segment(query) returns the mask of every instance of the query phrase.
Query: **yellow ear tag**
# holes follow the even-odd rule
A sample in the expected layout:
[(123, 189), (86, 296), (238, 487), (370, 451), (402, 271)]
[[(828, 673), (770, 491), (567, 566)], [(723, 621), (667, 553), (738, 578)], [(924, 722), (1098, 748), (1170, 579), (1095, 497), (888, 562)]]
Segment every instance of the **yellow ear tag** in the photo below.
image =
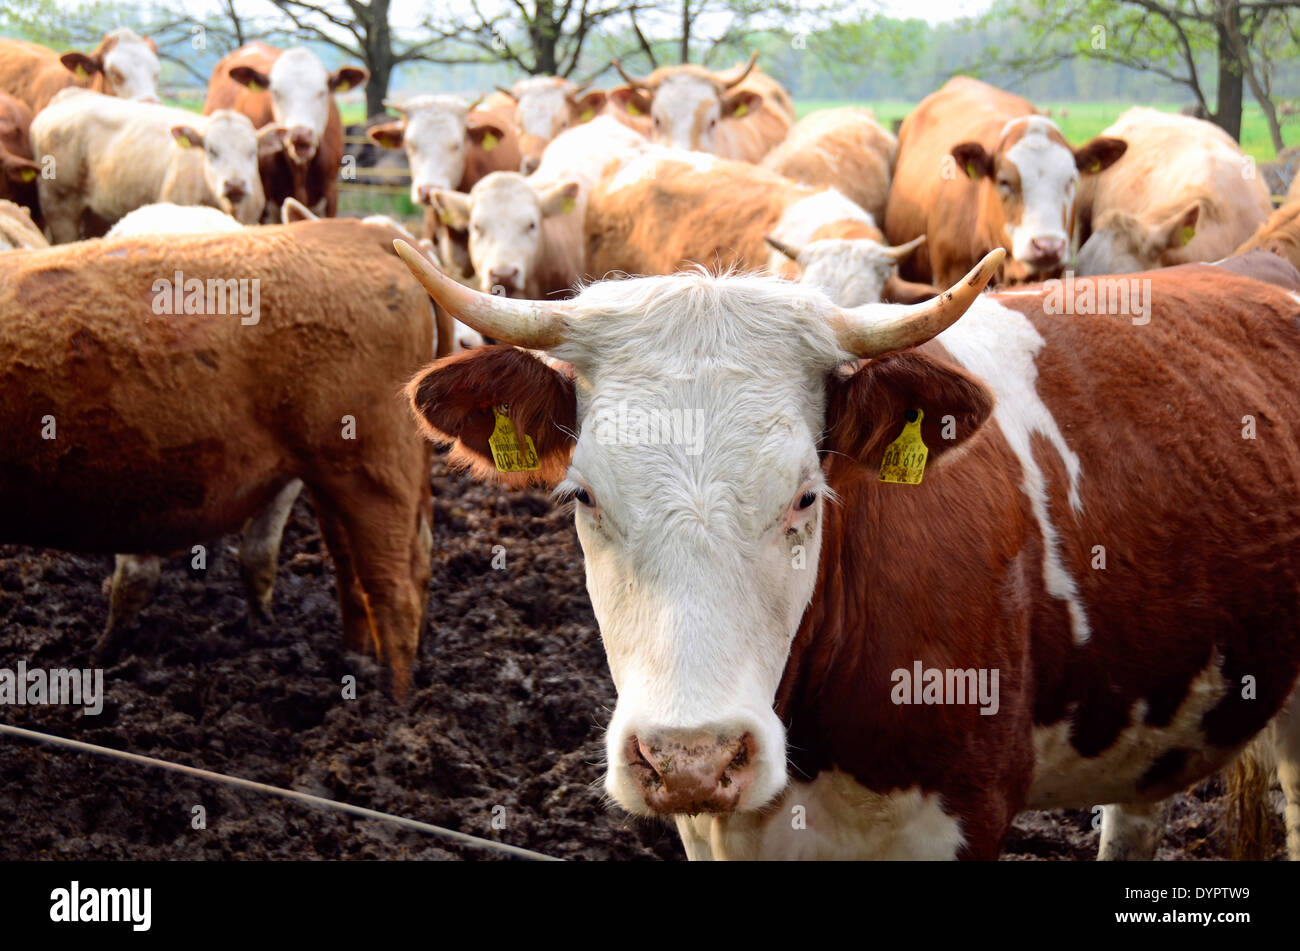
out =
[(1179, 230), (1178, 235), (1179, 246), (1185, 246), (1191, 241), (1195, 234), (1195, 228), (1191, 226), (1184, 226)]
[(454, 227), (454, 223), (450, 214), (447, 210), (439, 208), (438, 213), (438, 217), (440, 222), (444, 225), (450, 227)]
[(879, 482), (919, 485), (922, 479), (929, 450), (922, 441), (921, 424), (924, 414), (922, 410), (917, 409), (908, 414), (916, 417), (906, 423), (901, 433), (885, 450), (880, 469)]
[(78, 79), (85, 80), (88, 76), (87, 72), (82, 64), (78, 64), (74, 70), (74, 74)]
[(580, 122), (586, 122), (591, 120), (594, 116), (594, 110), (590, 108), (587, 108), (580, 114), (579, 119)]
[(527, 434), (522, 436), (523, 446), (513, 424), (507, 414), (508, 405), (492, 407), (495, 417), (494, 429), (488, 440), (494, 463), (498, 471), (509, 472), (535, 471), (540, 468), (533, 442)]
[(32, 169), (23, 169), (20, 173), (20, 179), (24, 182), (32, 182), (36, 177), (36, 170)]
[(335, 89), (335, 93), (342, 93), (347, 91), (351, 88), (351, 84), (346, 80), (341, 80)]
[(261, 93), (265, 88), (259, 83), (255, 81), (251, 81), (247, 84), (247, 88), (254, 93)]
[(973, 162), (968, 162), (965, 167), (966, 172), (969, 178), (973, 179), (977, 179), (979, 175), (975, 165)]
[(748, 103), (741, 102), (733, 112), (733, 118), (741, 118), (747, 114), (749, 110)]
[(497, 147), (499, 141), (497, 137), (490, 133), (486, 133), (482, 139), (481, 146), (484, 151), (490, 151)]
[(641, 112), (634, 102), (627, 100), (625, 107), (627, 113), (634, 116), (638, 116), (642, 114)]
[(1087, 170), (1090, 173), (1095, 173), (1101, 170), (1101, 165), (1100, 161), (1093, 161), (1089, 166)]
[(190, 148), (191, 143), (187, 136), (182, 135), (176, 137), (175, 140), (178, 146), (182, 148)]
[(571, 197), (565, 197), (561, 204), (561, 214), (568, 214), (572, 212), (576, 206), (576, 199)]

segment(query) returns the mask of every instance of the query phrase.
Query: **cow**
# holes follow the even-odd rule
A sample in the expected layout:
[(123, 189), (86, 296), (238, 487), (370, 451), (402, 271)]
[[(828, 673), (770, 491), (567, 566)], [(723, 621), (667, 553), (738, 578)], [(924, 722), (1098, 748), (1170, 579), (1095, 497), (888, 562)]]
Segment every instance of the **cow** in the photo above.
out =
[(1300, 174), (1297, 174), (1293, 179), (1287, 194), (1286, 201), (1289, 202), (1300, 200)]
[(787, 178), (806, 185), (835, 188), (850, 200), (870, 213), (877, 222), (884, 222), (892, 172), (897, 152), (897, 139), (880, 125), (869, 110), (853, 107), (843, 107), (812, 112), (796, 123), (783, 142), (766, 155), (760, 164)]
[(992, 248), (1005, 247), (1010, 255), (996, 282), (1009, 283), (1046, 279), (1060, 273), (1068, 259), (1075, 191), (1080, 174), (1090, 176), (1110, 166), (1124, 154), (1125, 142), (1104, 135), (1072, 150), (1052, 120), (1036, 114), (1028, 101), (977, 80), (958, 76), (924, 99), (902, 124), (899, 134), (899, 149), (883, 227), (891, 243), (901, 244), (926, 233), (927, 240), (899, 270), (913, 280), (949, 285)]
[(756, 67), (757, 50), (748, 61), (723, 74), (692, 64), (660, 67), (643, 79), (630, 76), (616, 59), (614, 65), (627, 84), (608, 93), (613, 109), (637, 117), (650, 116), (649, 138), (655, 144), (687, 150), (704, 151), (735, 160), (757, 162), (785, 138), (795, 120), (794, 106), (786, 90)]
[(526, 177), (517, 172), (495, 172), (477, 182), (468, 194), (447, 190), (434, 191), (433, 201), (442, 221), (469, 235), (468, 251), (475, 282), (485, 291), (538, 300), (567, 292), (586, 274), (584, 225), (588, 195), (607, 167), (628, 159), (647, 143), (642, 137), (610, 117), (603, 116), (563, 132), (547, 147), (537, 171)]
[(247, 225), (259, 221), (265, 201), (258, 170), (258, 156), (281, 150), (282, 144), (276, 126), (256, 130), (246, 116), (226, 109), (204, 116), (159, 105), (122, 100), (79, 89), (62, 92), (32, 122), (31, 135), (34, 151), (52, 164), (53, 174), (38, 177), (39, 198), (53, 242), (62, 243), (104, 234), (113, 223), (134, 209), (156, 202), (211, 206), (227, 211)]
[(29, 134), (32, 112), (25, 103), (6, 93), (0, 93), (0, 200), (9, 200), (28, 208), (38, 223), (40, 219), (36, 180), (41, 168), (34, 160)]
[(156, 43), (150, 38), (140, 36), (127, 27), (120, 27), (105, 35), (96, 49), (88, 54), (74, 50), (60, 54), (38, 44), (0, 38), (0, 89), (26, 103), (34, 115), (38, 113), (62, 90), (70, 87), (87, 88), (118, 98), (155, 103), (159, 101), (157, 87), (160, 69)]
[(435, 190), (455, 189), (466, 193), (483, 177), (497, 171), (518, 172), (522, 161), (512, 110), (503, 107), (484, 109), (456, 95), (419, 95), (400, 102), (385, 102), (386, 106), (402, 114), (402, 119), (369, 128), (368, 137), (382, 147), (405, 150), (410, 168), (412, 203), (426, 208), (422, 236), (435, 243), (441, 260), (453, 267), (465, 278), (471, 277), (468, 249), (468, 235), (440, 220), (431, 200)]
[(591, 120), (604, 111), (607, 101), (607, 94), (601, 90), (588, 90), (564, 78), (553, 76), (535, 76), (519, 80), (508, 89), (500, 87), (483, 102), (485, 107), (514, 111), (514, 125), (522, 158), (518, 171), (530, 175), (540, 163), (543, 151), (552, 140), (566, 129)]
[(302, 46), (284, 51), (259, 41), (247, 44), (224, 57), (215, 68), (209, 82), (203, 113), (211, 114), (219, 110), (233, 110), (247, 116), (257, 128), (272, 126), (283, 128), (284, 150), (266, 152), (259, 166), (266, 198), (265, 222), (278, 222), (283, 199), (291, 196), (324, 216), (335, 216), (338, 202), (338, 176), (343, 154), (343, 130), (334, 94), (364, 86), (370, 77), (367, 69), (348, 65), (330, 73), (314, 53)]
[(1214, 261), (1230, 255), (1266, 220), (1272, 208), (1265, 179), (1253, 174), (1253, 162), (1227, 133), (1208, 121), (1137, 106), (1126, 111), (1101, 134), (1128, 142), (1123, 160), (1084, 180), (1078, 192), (1078, 221), (1081, 242), (1076, 269), (1079, 275), (1128, 273), (1195, 261)]
[(888, 249), (873, 217), (832, 188), (817, 188), (796, 184), (760, 166), (684, 151), (652, 147), (610, 171), (591, 193), (586, 211), (587, 273), (596, 279), (615, 271), (640, 275), (669, 274), (694, 264), (715, 270), (768, 270), (820, 287), (829, 297), (846, 306), (879, 301), (883, 296), (900, 302), (934, 297), (935, 288), (900, 281), (894, 273), (897, 259), (908, 250)]
[(0, 199), (0, 253), (16, 250), (37, 249), (50, 246), (44, 235), (36, 225), (27, 208), (6, 199)]
[(1255, 250), (1265, 250), (1287, 259), (1294, 266), (1300, 270), (1300, 196), (1275, 211), (1256, 231), (1250, 238), (1234, 251), (1234, 255), (1240, 255)]
[[(1119, 803), (1137, 812), (1220, 768), (1271, 722), (1287, 806), (1288, 851), (1300, 859), (1300, 448), (1300, 295), (1226, 267), (1191, 265), (1148, 273), (1150, 296), (1103, 314), (1064, 313), (1052, 284), (981, 296), (1006, 252), (995, 249), (952, 289), (927, 304), (837, 308), (816, 290), (769, 277), (686, 274), (592, 284), (570, 302), (516, 302), (458, 285), (407, 245), (398, 252), (441, 306), (502, 344), (438, 361), (416, 376), (406, 390), (428, 436), (451, 446), (450, 462), (508, 486), (550, 485), (573, 502), (590, 595), (618, 697), (606, 737), (606, 793), (631, 814), (674, 818), (690, 858), (996, 858), (1017, 811)], [(1103, 836), (1102, 856), (1121, 857), (1130, 839)], [(1242, 439), (1243, 415), (1258, 422), (1257, 439)]]
[(331, 220), (200, 235), (133, 236), (0, 256), (0, 425), (1, 542), (78, 551), (168, 554), (240, 529), (297, 478), (308, 487), (335, 570), (346, 648), (378, 648), (400, 696), (408, 689), (430, 570), (432, 502), (428, 475), (432, 459), (400, 397), (400, 385), (428, 360), (434, 345), (428, 298), (392, 251), (398, 231), (354, 221)]

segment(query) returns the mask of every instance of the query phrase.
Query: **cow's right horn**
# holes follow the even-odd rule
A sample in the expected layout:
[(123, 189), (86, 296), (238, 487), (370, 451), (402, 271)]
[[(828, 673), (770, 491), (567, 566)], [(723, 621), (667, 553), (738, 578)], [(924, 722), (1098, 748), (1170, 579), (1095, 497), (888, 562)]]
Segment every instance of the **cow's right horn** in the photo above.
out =
[(518, 99), (511, 90), (496, 84), (495, 89), (506, 96), (511, 100), (517, 103)]
[(628, 85), (639, 90), (647, 90), (649, 88), (644, 80), (635, 78), (626, 72), (618, 59), (613, 59), (612, 64), (616, 70)]
[(791, 260), (797, 262), (800, 254), (802, 250), (793, 247), (777, 239), (770, 236), (765, 236), (764, 241), (771, 247)]
[(553, 302), (517, 300), (483, 293), (464, 286), (443, 274), (425, 255), (405, 241), (397, 238), (394, 242), (395, 251), (434, 300), (455, 318), (484, 335), (520, 347), (542, 350), (556, 346), (564, 341), (564, 321), (570, 311), (566, 305)]
[(862, 358), (874, 358), (915, 347), (933, 338), (953, 324), (968, 310), (1000, 267), (1008, 252), (1000, 248), (990, 252), (957, 284), (930, 301), (896, 310), (890, 305), (885, 319), (872, 319), (871, 311), (883, 305), (869, 305), (853, 310), (837, 310), (831, 322), (841, 348)]
[(895, 261), (900, 261), (926, 241), (926, 235), (922, 234), (916, 238), (901, 245), (890, 246), (885, 249), (888, 257)]

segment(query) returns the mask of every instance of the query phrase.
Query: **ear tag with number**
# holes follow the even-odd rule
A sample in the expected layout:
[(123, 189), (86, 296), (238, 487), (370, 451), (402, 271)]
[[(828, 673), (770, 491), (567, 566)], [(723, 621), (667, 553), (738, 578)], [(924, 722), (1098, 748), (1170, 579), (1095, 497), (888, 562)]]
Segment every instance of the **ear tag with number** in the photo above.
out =
[(24, 182), (32, 182), (36, 177), (37, 172), (33, 169), (22, 169), (20, 173), (20, 179)]
[(250, 81), (247, 85), (247, 87), (251, 92), (256, 93), (262, 92), (264, 87), (259, 83), (255, 81)]
[(180, 148), (190, 148), (191, 143), (188, 137), (184, 135), (175, 136), (175, 141)]
[(493, 407), (495, 418), (494, 429), (488, 440), (494, 463), (499, 472), (511, 472), (535, 471), (540, 468), (533, 442), (527, 434), (522, 434), (522, 441), (507, 413), (509, 404)]
[(901, 433), (885, 450), (880, 469), (879, 482), (914, 485), (921, 483), (928, 454), (928, 449), (922, 440), (921, 425), (924, 415), (922, 409), (908, 410), (906, 424)]
[(579, 120), (581, 122), (586, 122), (591, 120), (594, 116), (594, 110), (591, 108), (587, 108), (580, 113)]
[(1185, 246), (1191, 241), (1195, 234), (1196, 230), (1193, 226), (1183, 226), (1178, 233), (1178, 240), (1179, 246)]
[(966, 172), (969, 178), (974, 179), (979, 178), (978, 170), (973, 162), (968, 162), (965, 167)]
[(482, 137), (481, 146), (484, 151), (490, 151), (496, 148), (499, 142), (498, 138), (491, 133), (487, 133)]
[(75, 69), (74, 73), (76, 77), (81, 80), (84, 80), (88, 78), (88, 73), (82, 64), (78, 64)]
[(636, 105), (635, 103), (630, 100), (626, 102), (625, 108), (627, 113), (633, 116), (638, 116), (642, 114), (640, 109)]
[(733, 111), (733, 118), (742, 118), (748, 113), (749, 109), (748, 103), (741, 102)]
[(576, 199), (572, 197), (566, 197), (562, 200), (561, 207), (561, 214), (568, 214), (572, 212), (576, 206)]

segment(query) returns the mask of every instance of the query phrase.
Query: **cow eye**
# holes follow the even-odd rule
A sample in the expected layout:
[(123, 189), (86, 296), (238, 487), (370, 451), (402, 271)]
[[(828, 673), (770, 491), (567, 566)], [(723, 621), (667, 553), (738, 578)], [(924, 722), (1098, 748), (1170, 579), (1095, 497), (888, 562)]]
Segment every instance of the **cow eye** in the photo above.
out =
[(806, 492), (801, 496), (796, 504), (796, 509), (801, 511), (809, 508), (816, 502), (817, 496), (815, 492), (810, 490)]
[(535, 231), (537, 227), (537, 223), (534, 221), (528, 223), (528, 231), (531, 232)]
[(581, 504), (587, 507), (594, 507), (594, 503), (590, 494), (586, 489), (579, 487), (572, 493), (572, 497)]

